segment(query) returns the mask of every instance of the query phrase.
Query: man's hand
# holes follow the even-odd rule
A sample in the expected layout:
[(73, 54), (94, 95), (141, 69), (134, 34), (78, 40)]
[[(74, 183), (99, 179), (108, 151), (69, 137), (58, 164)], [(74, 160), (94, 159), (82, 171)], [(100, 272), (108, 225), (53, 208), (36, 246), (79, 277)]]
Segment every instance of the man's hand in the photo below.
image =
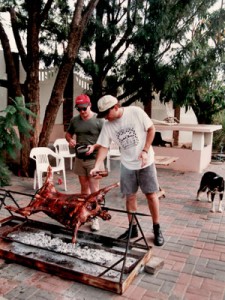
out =
[(96, 179), (102, 179), (100, 178), (108, 176), (108, 171), (104, 170), (105, 171), (101, 170), (97, 169), (99, 168), (95, 168), (90, 171), (90, 175)]
[(87, 146), (89, 150), (86, 152), (86, 155), (90, 155), (92, 153), (94, 153), (92, 152), (96, 149), (95, 148), (93, 145), (89, 145)]
[(69, 141), (69, 146), (73, 148), (75, 147), (76, 143), (76, 141), (75, 140), (71, 138)]
[(97, 177), (99, 176), (98, 173), (100, 171), (99, 168), (96, 167), (94, 168), (90, 171), (90, 175), (95, 178), (98, 179), (98, 178), (103, 178), (100, 176), (101, 177)]
[(139, 156), (138, 159), (142, 161), (141, 167), (145, 167), (143, 166), (147, 165), (148, 161), (148, 154), (144, 151), (142, 151)]

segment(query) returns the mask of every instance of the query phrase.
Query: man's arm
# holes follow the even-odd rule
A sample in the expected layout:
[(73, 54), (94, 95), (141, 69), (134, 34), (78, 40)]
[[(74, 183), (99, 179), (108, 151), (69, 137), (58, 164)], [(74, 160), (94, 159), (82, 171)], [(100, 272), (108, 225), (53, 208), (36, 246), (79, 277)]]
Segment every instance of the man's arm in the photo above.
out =
[(154, 138), (155, 132), (155, 126), (153, 125), (149, 128), (148, 128), (147, 132), (146, 139), (144, 147), (141, 152), (139, 156), (139, 158), (142, 162), (141, 166), (143, 167), (147, 164), (148, 160), (148, 158), (149, 154), (148, 156), (149, 149), (152, 144)]
[(68, 132), (66, 132), (65, 137), (67, 141), (68, 142), (70, 147), (75, 147), (76, 143), (76, 141), (77, 140), (73, 139), (73, 135), (72, 135)]
[(154, 139), (155, 133), (155, 126), (153, 125), (149, 128), (148, 128), (146, 137), (146, 141), (143, 149), (144, 152), (148, 153), (150, 146), (151, 146)]
[(104, 160), (107, 156), (108, 150), (108, 148), (100, 146), (99, 147), (95, 163), (95, 167), (90, 171), (90, 175), (94, 176), (98, 171), (100, 171), (101, 166), (104, 161)]
[(94, 152), (94, 151), (99, 149), (100, 147), (100, 145), (99, 144), (96, 144), (92, 145), (88, 145), (89, 150), (86, 152), (86, 155), (89, 155)]

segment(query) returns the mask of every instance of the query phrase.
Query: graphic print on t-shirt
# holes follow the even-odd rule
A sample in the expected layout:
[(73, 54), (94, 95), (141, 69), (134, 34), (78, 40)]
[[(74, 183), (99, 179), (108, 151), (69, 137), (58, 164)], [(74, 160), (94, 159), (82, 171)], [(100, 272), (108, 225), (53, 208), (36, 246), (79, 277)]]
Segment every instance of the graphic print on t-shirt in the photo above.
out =
[(135, 130), (133, 127), (128, 125), (127, 127), (122, 129), (116, 133), (117, 140), (118, 140), (121, 146), (124, 150), (127, 149), (131, 148), (137, 145), (139, 141)]

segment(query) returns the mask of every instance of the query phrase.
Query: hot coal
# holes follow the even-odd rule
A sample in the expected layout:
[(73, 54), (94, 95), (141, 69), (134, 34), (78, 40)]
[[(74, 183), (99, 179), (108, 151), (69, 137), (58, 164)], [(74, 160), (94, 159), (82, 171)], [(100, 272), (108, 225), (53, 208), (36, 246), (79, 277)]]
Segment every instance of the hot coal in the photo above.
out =
[[(72, 243), (68, 243), (64, 242), (61, 238), (57, 237), (53, 237), (50, 235), (42, 231), (38, 232), (26, 232), (21, 231), (7, 235), (14, 240), (24, 244), (39, 247), (50, 250), (54, 250), (56, 252), (78, 258), (82, 260), (87, 261), (93, 264), (98, 264), (102, 266), (109, 266), (115, 263), (122, 258), (124, 254), (113, 253), (103, 249), (96, 249), (87, 245), (83, 246), (82, 244), (78, 243), (74, 244)], [(136, 263), (137, 259), (133, 257), (127, 257), (126, 262), (126, 267), (130, 268), (129, 267)], [(122, 266), (122, 262), (117, 265), (116, 269), (120, 269)]]

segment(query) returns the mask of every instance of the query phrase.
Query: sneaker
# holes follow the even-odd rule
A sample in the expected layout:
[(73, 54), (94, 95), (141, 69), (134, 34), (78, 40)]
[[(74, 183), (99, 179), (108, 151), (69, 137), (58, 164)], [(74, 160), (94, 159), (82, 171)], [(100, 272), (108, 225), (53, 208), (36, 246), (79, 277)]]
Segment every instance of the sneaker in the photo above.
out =
[(155, 224), (154, 226), (153, 224), (154, 240), (154, 244), (157, 246), (162, 246), (164, 243), (164, 238), (160, 229), (160, 225), (159, 224)]
[(98, 231), (100, 229), (99, 222), (98, 218), (94, 218), (91, 222), (91, 230), (94, 231)]
[[(133, 238), (138, 237), (138, 232), (137, 225), (132, 225), (131, 235), (130, 238)], [(127, 229), (123, 234), (118, 237), (118, 239), (125, 240), (127, 240), (129, 237), (129, 229)]]

